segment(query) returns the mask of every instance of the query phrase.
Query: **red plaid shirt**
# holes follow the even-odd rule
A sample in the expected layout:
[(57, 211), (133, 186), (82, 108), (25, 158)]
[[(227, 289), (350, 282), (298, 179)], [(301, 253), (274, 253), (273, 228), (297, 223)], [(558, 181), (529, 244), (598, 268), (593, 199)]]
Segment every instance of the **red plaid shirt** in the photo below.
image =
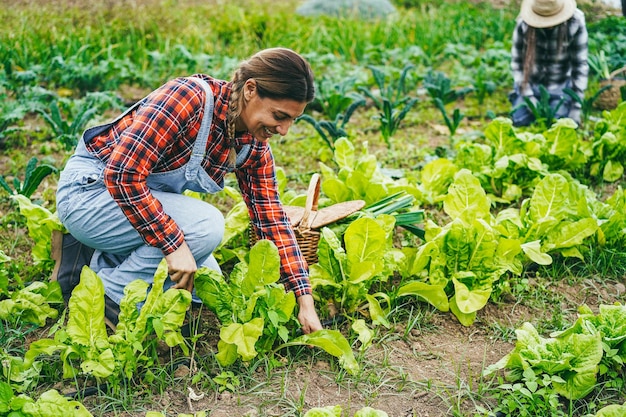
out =
[[(168, 82), (150, 94), (139, 107), (122, 118), (103, 134), (92, 139), (86, 146), (88, 151), (107, 164), (104, 173), (105, 183), (110, 193), (131, 223), (149, 245), (160, 248), (166, 255), (176, 250), (184, 240), (183, 233), (173, 219), (164, 212), (161, 204), (152, 194), (146, 183), (147, 176), (153, 172), (165, 172), (181, 167), (188, 162), (203, 117), (205, 92), (200, 85), (187, 78), (178, 78)], [(255, 140), (248, 132), (235, 139), (235, 150), (240, 151), (243, 145), (251, 144), (251, 151), (245, 162), (235, 170), (238, 183), (252, 220), (259, 232), (259, 237), (269, 239), (275, 243), (281, 256), (281, 277), (288, 290), (293, 290), (296, 296), (311, 293), (307, 264), (301, 253), (289, 222), (280, 203), (277, 189), (274, 160), (268, 143)], [(206, 75), (196, 74), (210, 85), (215, 99), (213, 119), (202, 167), (217, 184), (223, 184), (224, 178), (229, 171), (226, 131), (226, 116), (231, 89), (229, 82), (214, 79)]]

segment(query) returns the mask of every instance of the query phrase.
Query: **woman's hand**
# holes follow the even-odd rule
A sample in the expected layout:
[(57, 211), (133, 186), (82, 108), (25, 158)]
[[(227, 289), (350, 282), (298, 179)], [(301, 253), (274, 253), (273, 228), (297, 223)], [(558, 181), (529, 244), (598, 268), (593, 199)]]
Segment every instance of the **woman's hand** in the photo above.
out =
[(302, 327), (303, 334), (308, 334), (318, 330), (322, 330), (322, 326), (314, 306), (314, 302), (313, 298), (310, 294), (306, 294), (301, 296), (297, 299), (299, 307), (298, 319)]
[(197, 269), (197, 265), (194, 257), (186, 242), (183, 242), (183, 244), (171, 254), (165, 256), (168, 268), (168, 273), (170, 278), (175, 284), (172, 288), (179, 289), (185, 289), (191, 292), (193, 290), (194, 282), (194, 276)]

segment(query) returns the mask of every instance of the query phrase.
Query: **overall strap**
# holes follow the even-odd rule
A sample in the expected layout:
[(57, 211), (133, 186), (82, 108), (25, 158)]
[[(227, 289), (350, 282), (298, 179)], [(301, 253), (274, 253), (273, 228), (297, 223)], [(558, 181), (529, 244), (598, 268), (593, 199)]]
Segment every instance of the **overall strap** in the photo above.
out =
[(145, 97), (134, 104), (121, 114), (116, 117), (113, 121), (103, 124), (91, 127), (85, 130), (82, 136), (84, 142), (87, 143), (92, 139), (97, 136), (108, 130), (110, 127), (139, 106), (144, 102)]
[(205, 91), (205, 103), (203, 117), (194, 145), (191, 157), (187, 165), (185, 176), (187, 180), (191, 180), (195, 178), (200, 167), (206, 151), (206, 147), (213, 117), (214, 99), (213, 93), (208, 83), (203, 79), (196, 77), (191, 77), (189, 78), (201, 84)]

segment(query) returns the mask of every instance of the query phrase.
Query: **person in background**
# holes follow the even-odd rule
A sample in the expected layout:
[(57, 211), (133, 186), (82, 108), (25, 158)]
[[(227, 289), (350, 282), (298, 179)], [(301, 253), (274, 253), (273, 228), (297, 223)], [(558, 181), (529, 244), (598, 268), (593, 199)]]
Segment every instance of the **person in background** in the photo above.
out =
[[(151, 283), (159, 263), (165, 258), (169, 276), (165, 286), (194, 291), (194, 274), (199, 266), (221, 269), (212, 254), (220, 243), (224, 232), (224, 218), (219, 210), (206, 202), (181, 194), (186, 190), (215, 193), (223, 190), (225, 174), (234, 172), (259, 239), (270, 239), (278, 248), (281, 259), (281, 278), (287, 290), (294, 291), (299, 306), (298, 319), (305, 334), (322, 328), (314, 306), (306, 262), (301, 253), (289, 220), (279, 199), (274, 161), (269, 142), (274, 135), (286, 135), (291, 125), (314, 97), (314, 79), (309, 63), (294, 51), (284, 48), (271, 48), (260, 51), (240, 64), (230, 81), (219, 80), (203, 74), (172, 79), (148, 95), (110, 123), (87, 129), (60, 176), (57, 192), (57, 214), (70, 234), (65, 236), (82, 245), (60, 245), (64, 249), (86, 246), (94, 249), (89, 265), (102, 280), (105, 290), (105, 317), (113, 325), (117, 324), (119, 305), (126, 285), (139, 278)], [(58, 263), (73, 258), (72, 254), (57, 254)], [(68, 271), (62, 264), (59, 270)]]
[(509, 97), (513, 107), (511, 114), (514, 126), (528, 126), (536, 119), (523, 98), (528, 98), (534, 105), (540, 100), (540, 86), (545, 87), (550, 95), (550, 104), (554, 110), (562, 99), (562, 104), (556, 111), (556, 118), (570, 117), (579, 125), (581, 117), (581, 105), (564, 92), (564, 88), (571, 88), (582, 100), (588, 83), (588, 37), (584, 14), (577, 8), (575, 0), (523, 0), (512, 39), (511, 65), (514, 82), (514, 90)]

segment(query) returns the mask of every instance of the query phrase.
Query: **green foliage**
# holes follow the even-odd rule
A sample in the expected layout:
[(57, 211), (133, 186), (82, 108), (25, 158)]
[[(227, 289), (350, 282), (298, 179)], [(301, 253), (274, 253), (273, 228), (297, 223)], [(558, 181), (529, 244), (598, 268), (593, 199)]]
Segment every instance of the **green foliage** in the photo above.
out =
[(379, 110), (378, 119), (380, 123), (381, 133), (388, 147), (391, 147), (390, 139), (395, 133), (406, 116), (413, 106), (417, 103), (418, 99), (407, 95), (405, 82), (408, 74), (415, 66), (408, 64), (402, 70), (398, 79), (394, 79), (387, 83), (385, 73), (382, 69), (375, 66), (368, 66), (372, 73), (376, 85), (379, 90), (375, 93), (366, 87), (360, 86), (359, 90), (373, 101), (375, 107)]
[(529, 323), (524, 323), (521, 328), (516, 330), (517, 340), (514, 350), (495, 364), (486, 368), (483, 374), (488, 375), (498, 370), (506, 368), (509, 372), (506, 377), (511, 381), (518, 381), (524, 377), (529, 378), (530, 372), (525, 372), (529, 368), (537, 377), (544, 374), (551, 377), (555, 376), (559, 379), (550, 378), (553, 392), (569, 399), (578, 399), (583, 398), (593, 390), (597, 380), (598, 366), (603, 355), (601, 336), (597, 334), (568, 333), (556, 338), (544, 338), (539, 335), (533, 325)]
[(344, 129), (345, 125), (350, 119), (357, 108), (365, 105), (365, 100), (357, 97), (345, 110), (346, 111), (337, 113), (333, 121), (324, 120), (318, 121), (308, 114), (304, 114), (297, 119), (298, 121), (302, 120), (312, 125), (331, 151), (333, 151), (335, 142), (341, 137), (347, 137), (349, 136), (346, 130)]
[(0, 300), (0, 319), (4, 320), (10, 323), (24, 322), (36, 324), (41, 327), (45, 325), (48, 318), (55, 319), (58, 314), (58, 310), (50, 306), (50, 304), (59, 304), (63, 303), (63, 299), (60, 288), (57, 282), (43, 283), (45, 282), (33, 282), (25, 288), (12, 292), (10, 299)]
[(303, 345), (315, 345), (340, 358), (340, 362), (350, 373), (355, 373), (358, 368), (348, 343), (340, 333), (326, 330), (322, 330), (290, 340), (288, 326), (297, 324), (293, 314), (296, 304), (294, 292), (285, 292), (284, 285), (277, 283), (280, 277), (280, 258), (276, 247), (270, 240), (260, 240), (250, 249), (249, 262), (239, 262), (234, 268), (228, 282), (219, 272), (202, 267), (196, 272), (195, 281), (196, 291), (201, 300), (216, 314), (221, 323), (220, 336), (216, 358), (222, 366), (230, 366), (238, 360), (249, 362), (259, 354), (270, 353), (279, 339), (283, 342), (277, 349), (288, 346)]
[(489, 67), (485, 64), (481, 63), (476, 70), (476, 71), (472, 80), (472, 91), (475, 95), (477, 99), (479, 105), (483, 105), (485, 101), (486, 97), (492, 95), (496, 91), (497, 85), (492, 79), (489, 75), (488, 71)]
[(25, 116), (27, 108), (18, 102), (13, 100), (9, 100), (6, 94), (0, 94), (0, 143), (9, 134), (16, 130), (15, 124)]
[(222, 371), (218, 376), (213, 377), (213, 381), (218, 385), (218, 391), (222, 392), (226, 391), (233, 392), (239, 387), (241, 383), (239, 378), (231, 371)]
[[(54, 339), (40, 339), (32, 343), (24, 358), (24, 370), (28, 369), (36, 364), (36, 360), (41, 354), (50, 355), (59, 351), (63, 366), (63, 376), (69, 379), (81, 374), (91, 375), (99, 379), (106, 378), (117, 383), (124, 378), (129, 378), (157, 361), (156, 352), (156, 342), (161, 340), (171, 347), (178, 346), (187, 352), (180, 330), (187, 309), (191, 301), (191, 294), (185, 290), (170, 289), (164, 292), (163, 285), (167, 276), (167, 266), (163, 261), (155, 275), (151, 290), (147, 293), (149, 284), (142, 280), (137, 280), (126, 286), (120, 305), (119, 323), (114, 334), (109, 337), (105, 328), (104, 311), (104, 289), (100, 278), (86, 266), (82, 270), (80, 282), (73, 292), (69, 302), (69, 318), (66, 326), (62, 326), (56, 333)], [(137, 310), (137, 303), (143, 303), (141, 310)]]
[[(624, 332), (626, 324), (626, 309), (622, 304), (610, 305), (601, 304), (597, 315), (588, 307), (584, 305), (579, 308), (579, 316), (576, 322), (565, 330), (553, 333), (550, 338), (542, 338), (531, 323), (525, 323), (516, 331), (517, 341), (514, 349), (495, 364), (486, 368), (482, 375), (489, 375), (499, 370), (507, 370), (505, 377), (512, 383), (499, 385), (498, 389), (505, 391), (497, 394), (500, 405), (497, 410), (507, 415), (567, 415), (561, 410), (560, 397), (573, 400), (584, 398), (593, 391), (599, 378), (616, 390), (622, 391), (624, 387), (624, 361), (626, 357), (626, 336)], [(622, 415), (612, 413), (621, 410), (621, 406), (616, 405), (603, 408), (597, 415)]]
[[(426, 223), (426, 243), (419, 248), (410, 268), (405, 276), (415, 278), (400, 287), (399, 295), (415, 294), (425, 299), (442, 311), (451, 310), (463, 325), (469, 326), (474, 322), (477, 311), (483, 308), (489, 299), (494, 284), (507, 272), (522, 273), (521, 261), (517, 258), (521, 251), (520, 243), (502, 236), (498, 231), (490, 212), (490, 202), (476, 178), (467, 170), (461, 170), (456, 175), (444, 200), (444, 210), (452, 221), (441, 228), (430, 221)], [(443, 295), (443, 291), (448, 295), (449, 301)]]
[(626, 103), (621, 103), (615, 110), (603, 112), (603, 119), (596, 122), (593, 139), (589, 170), (592, 177), (600, 177), (607, 182), (614, 182), (622, 178), (624, 171), (624, 167), (623, 163), (626, 159), (626, 142), (623, 135), (626, 130)]
[(451, 87), (451, 81), (443, 72), (430, 70), (426, 75), (424, 79), (424, 87), (430, 96), (433, 102), (442, 114), (445, 123), (449, 130), (451, 138), (455, 134), (458, 127), (464, 116), (458, 108), (455, 108), (451, 118), (447, 113), (444, 105), (454, 102), (458, 99), (463, 97), (468, 93), (472, 91), (472, 88), (468, 87), (461, 89), (455, 89)]
[(348, 112), (348, 109), (355, 105), (353, 104), (363, 100), (360, 96), (353, 91), (357, 80), (357, 77), (346, 77), (337, 82), (331, 79), (326, 76), (322, 76), (320, 80), (315, 82), (316, 86), (315, 94), (315, 98), (311, 106), (315, 107), (331, 120), (336, 120), (339, 115), (345, 113), (344, 120), (344, 124), (349, 119), (352, 112)]
[(424, 78), (424, 87), (433, 101), (437, 99), (444, 105), (451, 103), (462, 97), (466, 94), (472, 91), (472, 89), (468, 87), (460, 89), (452, 88), (450, 79), (446, 75), (446, 74), (440, 71), (434, 71), (430, 70)]
[(464, 116), (465, 115), (461, 113), (459, 108), (455, 108), (451, 117), (448, 115), (444, 105), (440, 98), (435, 98), (434, 101), (436, 106), (440, 111), (444, 119), (444, 121), (449, 130), (451, 137), (455, 135), (457, 129)]
[(610, 387), (622, 391), (626, 385), (626, 369), (624, 365), (626, 361), (626, 306), (619, 304), (612, 305), (600, 304), (598, 314), (594, 314), (588, 306), (584, 305), (580, 307), (577, 321), (570, 328), (558, 333), (554, 333), (552, 337), (563, 338), (575, 334), (598, 336), (601, 338), (603, 354), (599, 366), (599, 377), (607, 382)]
[(539, 100), (534, 97), (523, 97), (524, 102), (512, 110), (512, 112), (516, 111), (519, 107), (526, 106), (533, 115), (535, 119), (534, 122), (544, 128), (549, 128), (554, 122), (558, 111), (565, 101), (565, 97), (562, 97), (553, 107), (550, 102), (550, 94), (543, 84), (539, 86), (540, 95)]
[(4, 176), (0, 174), (0, 187), (4, 188), (9, 194), (20, 194), (28, 198), (35, 192), (41, 183), (47, 176), (59, 172), (54, 166), (44, 163), (41, 165), (36, 157), (32, 157), (27, 164), (24, 175), (24, 179), (23, 184), (18, 178), (14, 178), (12, 182), (13, 188), (7, 183)]
[[(62, 144), (67, 151), (74, 148), (87, 123), (106, 108), (118, 106), (117, 100), (108, 94), (102, 93), (88, 93), (84, 98), (76, 101), (60, 99), (52, 101), (49, 105), (48, 109), (38, 109), (38, 111), (43, 117), (45, 121), (52, 129), (56, 140)], [(68, 114), (66, 119), (62, 114), (62, 108), (65, 108)]]
[(333, 304), (339, 313), (351, 313), (357, 310), (368, 300), (373, 304), (375, 300), (365, 298), (374, 283), (386, 281), (393, 271), (402, 257), (392, 246), (391, 238), (395, 224), (392, 216), (386, 215), (380, 215), (376, 219), (364, 218), (357, 219), (350, 224), (343, 235), (343, 242), (328, 228), (322, 228), (318, 250), (318, 263), (310, 266), (311, 282), (317, 296), (327, 304)]
[(56, 417), (60, 416), (75, 417), (91, 417), (92, 415), (80, 402), (70, 399), (62, 395), (57, 390), (49, 390), (41, 394), (39, 398), (35, 400), (25, 394), (15, 395), (10, 385), (0, 380), (0, 415), (11, 417)]
[(41, 264), (51, 266), (52, 262), (51, 255), (51, 241), (52, 231), (57, 230), (64, 231), (65, 227), (61, 223), (57, 215), (44, 207), (34, 203), (24, 195), (18, 194), (12, 196), (12, 199), (18, 202), (20, 213), (26, 220), (29, 235), (34, 243), (31, 252), (35, 264)]
[(416, 186), (405, 180), (395, 180), (384, 174), (379, 165), (376, 156), (369, 153), (366, 147), (362, 148), (362, 153), (358, 155), (352, 142), (346, 138), (340, 138), (335, 142), (334, 161), (339, 168), (337, 172), (320, 161), (320, 169), (323, 181), (321, 187), (323, 192), (332, 202), (337, 203), (353, 200), (364, 200), (368, 205), (376, 203), (398, 192), (402, 191), (414, 196), (419, 201), (420, 192)]
[(570, 88), (568, 87), (564, 89), (564, 93), (571, 97), (573, 101), (579, 103), (581, 110), (581, 127), (584, 128), (588, 125), (595, 103), (603, 92), (611, 88), (611, 85), (605, 85), (599, 89), (590, 97), (582, 98), (577, 94)]
[(626, 414), (626, 403), (622, 404), (624, 405), (619, 405), (615, 404), (609, 405), (599, 410), (595, 417), (620, 417)]
[(502, 384), (498, 386), (499, 391), (496, 395), (498, 406), (495, 411), (502, 417), (529, 417), (540, 416), (565, 417), (567, 416), (559, 400), (559, 396), (554, 390), (554, 384), (563, 383), (563, 379), (558, 376), (545, 374), (537, 376), (532, 368), (527, 368), (523, 373), (522, 382)]

